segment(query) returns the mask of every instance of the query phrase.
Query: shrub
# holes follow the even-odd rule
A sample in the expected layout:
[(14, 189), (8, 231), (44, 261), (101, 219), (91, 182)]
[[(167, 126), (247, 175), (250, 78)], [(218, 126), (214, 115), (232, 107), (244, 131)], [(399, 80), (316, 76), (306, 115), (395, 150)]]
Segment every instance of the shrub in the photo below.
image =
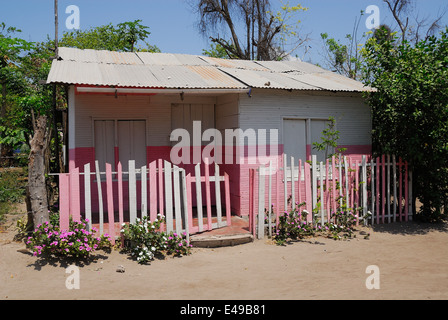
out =
[(313, 236), (316, 231), (315, 227), (311, 224), (307, 224), (306, 218), (308, 214), (307, 210), (299, 211), (299, 207), (298, 207), (288, 213), (286, 210), (284, 214), (279, 217), (279, 221), (274, 233), (273, 239), (277, 244), (281, 245), (285, 244), (288, 240), (299, 240), (309, 236)]
[[(355, 214), (356, 210), (354, 209), (346, 208), (345, 204), (330, 215), (331, 219), (322, 226), (316, 217), (312, 222), (307, 222), (307, 217), (309, 212), (305, 210), (301, 211), (299, 208), (305, 204), (302, 203), (289, 212), (285, 211), (283, 215), (279, 216), (279, 220), (277, 226), (275, 227), (273, 239), (278, 245), (284, 245), (287, 241), (299, 240), (317, 235), (327, 236), (336, 240), (351, 238), (355, 230), (355, 226), (358, 220)], [(312, 213), (317, 217), (316, 211)]]
[(131, 224), (123, 224), (121, 232), (124, 238), (124, 251), (128, 252), (140, 264), (145, 264), (154, 259), (157, 254), (163, 256), (164, 254), (178, 256), (186, 255), (190, 253), (190, 248), (183, 236), (180, 236), (172, 232), (169, 234), (161, 231), (161, 225), (164, 221), (164, 218), (159, 214), (157, 219), (155, 219), (152, 223), (147, 215), (141, 219), (137, 218), (136, 222)]
[(71, 220), (69, 224), (69, 230), (65, 231), (61, 231), (58, 225), (54, 225), (48, 222), (38, 225), (30, 237), (27, 238), (26, 245), (32, 251), (34, 256), (62, 256), (80, 258), (86, 258), (95, 251), (101, 249), (106, 249), (111, 247), (111, 238), (106, 234), (96, 238), (94, 232), (98, 231), (93, 227), (91, 232), (87, 230), (87, 220), (82, 220), (78, 222)]

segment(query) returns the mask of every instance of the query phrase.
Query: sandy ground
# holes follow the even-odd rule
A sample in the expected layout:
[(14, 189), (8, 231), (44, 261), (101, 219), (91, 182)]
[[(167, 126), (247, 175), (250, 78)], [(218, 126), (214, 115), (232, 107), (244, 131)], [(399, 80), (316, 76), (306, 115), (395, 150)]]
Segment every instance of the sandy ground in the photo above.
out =
[[(349, 241), (339, 241), (323, 238), (315, 238), (281, 247), (275, 245), (264, 239), (238, 246), (211, 249), (195, 248), (190, 256), (153, 261), (150, 265), (140, 265), (118, 251), (110, 253), (99, 252), (87, 263), (79, 264), (80, 288), (69, 290), (66, 286), (66, 279), (73, 274), (65, 272), (71, 261), (48, 261), (34, 257), (26, 251), (24, 244), (12, 241), (14, 226), (0, 232), (0, 300), (43, 299), (94, 299), (209, 300), (246, 299), (250, 300), (345, 299), (448, 299), (448, 225), (425, 225), (409, 222), (381, 226), (361, 230), (371, 234), (368, 240), (361, 235)], [(367, 289), (366, 280), (371, 274), (366, 272), (366, 267), (376, 265), (379, 271), (379, 289)], [(117, 272), (117, 266), (124, 266), (124, 273)]]

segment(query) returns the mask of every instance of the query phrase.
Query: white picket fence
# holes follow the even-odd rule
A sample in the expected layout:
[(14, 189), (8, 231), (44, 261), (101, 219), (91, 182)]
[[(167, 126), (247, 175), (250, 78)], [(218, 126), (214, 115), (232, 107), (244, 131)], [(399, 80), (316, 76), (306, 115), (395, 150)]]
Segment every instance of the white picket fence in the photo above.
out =
[[(139, 168), (135, 168), (135, 160), (130, 160), (128, 164), (128, 171), (124, 173), (121, 162), (117, 166), (117, 171), (113, 173), (111, 164), (105, 164), (106, 171), (101, 173), (98, 161), (95, 162), (95, 170), (91, 171), (90, 163), (85, 165), (81, 173), (78, 167), (73, 169), (67, 174), (59, 174), (60, 221), (61, 229), (68, 229), (70, 217), (78, 222), (82, 215), (89, 220), (90, 224), (98, 222), (100, 235), (105, 233), (106, 217), (108, 234), (115, 238), (121, 226), (124, 222), (134, 223), (138, 217), (145, 217), (149, 215), (151, 221), (156, 220), (159, 213), (167, 222), (163, 225), (167, 232), (185, 233), (188, 241), (190, 234), (223, 227), (231, 224), (229, 178), (227, 174), (220, 175), (219, 166), (214, 164), (215, 173), (211, 176), (208, 163), (199, 164), (195, 165), (195, 176), (186, 173), (185, 169), (176, 166), (167, 161), (159, 159)], [(196, 200), (196, 206), (193, 208), (192, 189), (195, 182)], [(212, 183), (215, 190), (215, 203), (213, 207), (211, 198)], [(217, 222), (213, 222), (212, 207), (216, 210), (216, 218)], [(197, 218), (193, 216), (193, 209), (197, 209)], [(207, 212), (204, 219), (203, 206)], [(205, 174), (201, 176), (201, 165)], [(125, 219), (125, 211), (130, 217)], [(224, 206), (220, 201), (224, 197)]]
[[(258, 238), (263, 238), (266, 227), (271, 236), (273, 227), (279, 220), (281, 212), (292, 210), (296, 204), (305, 203), (305, 209), (309, 212), (307, 220), (314, 223), (313, 212), (317, 214), (321, 224), (331, 220), (332, 214), (342, 205), (342, 201), (346, 202), (348, 208), (357, 208), (355, 212), (359, 222), (375, 224), (400, 221), (407, 221), (412, 219), (412, 173), (408, 169), (408, 164), (400, 159), (397, 161), (395, 156), (384, 155), (370, 160), (368, 155), (363, 155), (361, 161), (344, 156), (334, 157), (323, 162), (317, 162), (316, 156), (312, 156), (312, 164), (283, 155), (283, 167), (261, 166), (257, 169), (251, 169), (250, 176), (251, 182), (249, 214), (251, 223), (250, 227), (254, 235)], [(269, 223), (264, 223), (266, 217)], [(272, 208), (271, 203), (277, 204)]]

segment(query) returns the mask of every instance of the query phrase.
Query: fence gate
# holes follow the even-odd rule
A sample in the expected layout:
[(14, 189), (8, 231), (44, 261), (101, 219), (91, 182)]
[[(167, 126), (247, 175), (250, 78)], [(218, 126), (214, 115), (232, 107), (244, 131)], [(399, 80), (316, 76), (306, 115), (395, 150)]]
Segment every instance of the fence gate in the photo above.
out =
[[(231, 224), (231, 217), (229, 179), (227, 173), (220, 175), (219, 165), (214, 164), (214, 175), (209, 174), (211, 165), (206, 162), (195, 166), (195, 175), (186, 174), (186, 170), (160, 159), (140, 168), (136, 168), (134, 159), (128, 162), (128, 171), (124, 173), (122, 163), (118, 163), (116, 172), (112, 172), (112, 165), (106, 163), (105, 172), (100, 172), (98, 160), (93, 171), (89, 163), (85, 165), (82, 172), (77, 168), (72, 169), (70, 173), (64, 174), (59, 174), (59, 192), (60, 226), (63, 231), (68, 229), (70, 216), (74, 221), (79, 221), (82, 215), (89, 220), (89, 228), (94, 224), (98, 224), (100, 234), (108, 233), (114, 241), (123, 223), (127, 222), (134, 223), (138, 217), (144, 217), (149, 215), (151, 221), (157, 220), (159, 214), (165, 217), (166, 223), (162, 226), (166, 232), (185, 233), (188, 241), (191, 234), (223, 227)], [(204, 172), (201, 176), (201, 165)], [(195, 201), (192, 200), (195, 192)], [(204, 218), (204, 209), (206, 214)]]

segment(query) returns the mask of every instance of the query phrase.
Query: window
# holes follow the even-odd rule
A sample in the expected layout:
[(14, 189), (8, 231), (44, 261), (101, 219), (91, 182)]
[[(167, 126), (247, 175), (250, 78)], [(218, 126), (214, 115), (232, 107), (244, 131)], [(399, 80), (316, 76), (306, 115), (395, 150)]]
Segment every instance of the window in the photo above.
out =
[[(105, 168), (105, 163), (110, 163), (116, 169), (115, 165), (119, 160), (123, 167), (123, 171), (128, 171), (128, 160), (136, 160), (136, 169), (146, 164), (146, 122), (143, 120), (94, 120), (95, 142), (95, 160), (99, 161), (100, 170), (104, 172)], [(115, 151), (117, 146), (117, 152)]]
[(311, 155), (317, 155), (317, 161), (325, 161), (325, 151), (319, 151), (313, 148), (313, 142), (321, 142), (322, 133), (326, 126), (327, 122), (326, 120), (318, 119), (305, 119), (285, 118), (283, 121), (283, 141), (284, 153), (289, 157), (293, 156), (297, 160), (301, 158), (302, 162), (310, 159)]

